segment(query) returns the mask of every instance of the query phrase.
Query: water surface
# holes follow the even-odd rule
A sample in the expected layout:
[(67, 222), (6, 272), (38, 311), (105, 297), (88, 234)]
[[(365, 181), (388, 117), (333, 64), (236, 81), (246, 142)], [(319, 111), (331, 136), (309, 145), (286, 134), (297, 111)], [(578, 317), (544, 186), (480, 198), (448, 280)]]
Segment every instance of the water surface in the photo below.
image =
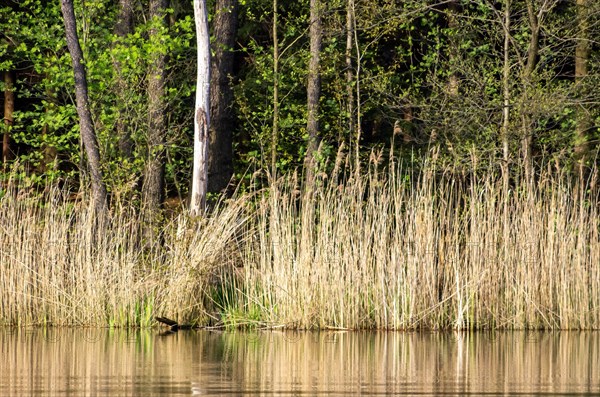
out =
[(594, 332), (433, 333), (334, 332), (304, 333), (267, 331), (246, 333), (238, 332), (184, 331), (164, 336), (157, 330), (39, 329), (0, 328), (0, 396), (121, 396), (251, 395), (272, 396), (352, 395), (489, 396), (517, 396), (600, 395), (600, 335)]

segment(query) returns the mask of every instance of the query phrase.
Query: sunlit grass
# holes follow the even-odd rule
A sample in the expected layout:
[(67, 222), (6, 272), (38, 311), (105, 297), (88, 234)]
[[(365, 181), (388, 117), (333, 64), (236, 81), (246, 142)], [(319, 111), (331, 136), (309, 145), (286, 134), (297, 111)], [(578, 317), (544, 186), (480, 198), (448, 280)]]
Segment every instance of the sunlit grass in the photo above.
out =
[(181, 216), (164, 223), (158, 233), (148, 233), (140, 214), (131, 208), (111, 215), (107, 221), (99, 222), (90, 206), (80, 203), (71, 204), (61, 190), (53, 190), (43, 197), (21, 195), (17, 192), (8, 192), (0, 202), (0, 244), (2, 251), (0, 258), (0, 323), (16, 325), (39, 324), (124, 327), (153, 325), (155, 315), (165, 315), (186, 321), (202, 319), (208, 315), (202, 292), (218, 269), (232, 267), (231, 259), (236, 257), (236, 246), (232, 244), (241, 232), (246, 217), (243, 202), (232, 202), (215, 210), (212, 216), (197, 221)]
[(246, 249), (255, 257), (250, 258), (246, 278), (248, 300), (261, 302), (265, 307), (264, 317), (267, 322), (303, 328), (384, 328), (388, 329), (441, 328), (600, 328), (600, 249), (598, 227), (598, 190), (589, 186), (577, 188), (568, 175), (543, 170), (533, 184), (513, 183), (504, 191), (501, 177), (491, 172), (465, 174), (424, 172), (411, 181), (400, 168), (384, 174), (372, 167), (366, 176), (335, 183), (323, 174), (310, 187), (299, 188), (294, 175), (271, 187), (270, 196), (263, 199), (256, 217), (257, 226), (254, 245)]
[(8, 190), (0, 201), (0, 324), (72, 325), (125, 327), (151, 326), (156, 315), (223, 327), (378, 328), (382, 329), (511, 328), (581, 329), (600, 328), (600, 255), (597, 186), (574, 183), (567, 174), (549, 170), (540, 171), (534, 183), (511, 182), (509, 190), (504, 189), (501, 177), (496, 172), (446, 173), (428, 167), (417, 175), (394, 166), (385, 172), (371, 165), (360, 178), (355, 175), (318, 174), (306, 185), (297, 174), (284, 177), (263, 191), (226, 200), (204, 218), (192, 219), (180, 214), (150, 233), (137, 210), (119, 207), (102, 223), (85, 203), (71, 203), (60, 190), (52, 190), (43, 197)]

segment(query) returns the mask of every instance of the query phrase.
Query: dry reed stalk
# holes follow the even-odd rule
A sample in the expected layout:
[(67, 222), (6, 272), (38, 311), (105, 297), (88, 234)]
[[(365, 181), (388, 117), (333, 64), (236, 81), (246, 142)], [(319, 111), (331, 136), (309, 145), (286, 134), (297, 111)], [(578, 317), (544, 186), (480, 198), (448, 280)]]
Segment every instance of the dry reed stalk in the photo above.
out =
[(267, 322), (302, 328), (322, 327), (407, 329), (418, 328), (576, 328), (599, 328), (600, 246), (598, 236), (598, 193), (573, 195), (567, 175), (544, 173), (535, 187), (518, 184), (504, 193), (501, 180), (491, 172), (462, 177), (423, 172), (416, 181), (403, 182), (404, 172), (398, 169), (383, 174), (373, 167), (361, 180), (351, 179), (340, 185), (317, 179), (312, 186), (303, 188), (311, 195), (295, 195), (293, 187), (297, 182), (290, 179), (273, 184), (270, 191), (272, 200), (262, 200), (257, 217), (258, 244), (248, 246), (245, 300), (260, 302)]
[(235, 242), (245, 224), (247, 198), (235, 201), (215, 210), (214, 214), (200, 221), (180, 218), (165, 224), (157, 241), (144, 241), (144, 223), (134, 208), (111, 215), (108, 221), (99, 223), (90, 205), (69, 203), (64, 192), (52, 190), (45, 196), (34, 195), (18, 197), (16, 192), (8, 192), (0, 201), (0, 246), (2, 250), (0, 257), (0, 324), (24, 325), (39, 324), (95, 326), (145, 326), (153, 324), (153, 315), (165, 313), (180, 319), (197, 319), (206, 315), (203, 299), (203, 289), (220, 269), (233, 267), (231, 261), (238, 258), (230, 253), (238, 250)]
[[(274, 181), (268, 189), (221, 203), (210, 216), (198, 220), (181, 216), (165, 223), (158, 233), (144, 233), (146, 225), (134, 208), (123, 207), (106, 222), (98, 223), (90, 205), (69, 203), (64, 192), (52, 190), (42, 199), (9, 190), (0, 201), (0, 324), (24, 324), (149, 326), (154, 315), (166, 315), (181, 320), (207, 322), (216, 312), (229, 325), (259, 324), (300, 328), (370, 328), (393, 329), (497, 328), (600, 329), (600, 242), (598, 218), (599, 200), (595, 186), (587, 191), (555, 171), (541, 171), (536, 186), (515, 182), (508, 192), (493, 170), (464, 175), (427, 168), (418, 175), (394, 166), (385, 173), (372, 163), (360, 179), (352, 172), (330, 177), (317, 173), (310, 185), (302, 186), (296, 173)], [(156, 241), (146, 241), (148, 235), (157, 236)]]

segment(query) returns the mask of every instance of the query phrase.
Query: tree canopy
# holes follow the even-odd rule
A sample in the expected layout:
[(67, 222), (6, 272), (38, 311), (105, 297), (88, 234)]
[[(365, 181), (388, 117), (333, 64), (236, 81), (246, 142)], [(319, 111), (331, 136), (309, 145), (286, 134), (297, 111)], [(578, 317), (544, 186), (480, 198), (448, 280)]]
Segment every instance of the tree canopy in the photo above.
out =
[[(338, 150), (353, 158), (368, 158), (375, 147), (408, 162), (418, 153), (435, 149), (440, 165), (458, 169), (475, 155), (487, 166), (507, 165), (506, 169), (536, 168), (547, 163), (583, 171), (597, 161), (599, 133), (599, 71), (600, 3), (589, 0), (459, 0), (435, 2), (423, 0), (353, 0), (274, 2), (244, 0), (208, 2), (214, 70), (225, 56), (231, 59), (229, 68), (217, 78), (219, 89), (211, 91), (211, 101), (224, 97), (214, 134), (225, 134), (214, 155), (233, 159), (211, 160), (212, 174), (238, 184), (258, 171), (268, 173), (273, 161), (280, 174), (302, 166), (311, 147), (318, 144), (314, 167), (326, 172)], [(101, 170), (109, 195), (114, 199), (140, 200), (149, 168), (164, 167), (155, 202), (163, 197), (186, 197), (190, 188), (194, 125), (194, 98), (196, 79), (196, 36), (192, 3), (179, 1), (74, 1), (75, 17), (88, 80), (89, 108), (98, 140)], [(50, 182), (65, 183), (76, 190), (89, 174), (76, 111), (75, 86), (59, 2), (25, 1), (0, 1), (0, 71), (4, 76), (0, 85), (4, 107), (4, 179), (17, 180), (21, 186), (40, 187)], [(307, 87), (317, 76), (321, 92), (307, 100)], [(236, 24), (233, 30), (214, 27), (218, 23)], [(215, 187), (219, 192), (225, 185), (220, 181)], [(315, 20), (321, 37), (315, 36)], [(156, 80), (158, 66), (162, 80)]]

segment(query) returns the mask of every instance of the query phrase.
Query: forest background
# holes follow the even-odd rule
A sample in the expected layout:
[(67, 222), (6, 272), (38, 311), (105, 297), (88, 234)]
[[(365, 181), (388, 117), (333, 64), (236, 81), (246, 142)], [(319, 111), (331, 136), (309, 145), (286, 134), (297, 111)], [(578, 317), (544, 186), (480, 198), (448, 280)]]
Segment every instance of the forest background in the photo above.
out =
[[(387, 1), (275, 2), (280, 19), (273, 20), (273, 2), (221, 0), (211, 5), (212, 51), (211, 125), (209, 177), (210, 192), (221, 192), (232, 179), (235, 184), (258, 170), (268, 170), (273, 161), (282, 174), (302, 165), (310, 151), (320, 147), (319, 165), (341, 150), (367, 159), (373, 148), (388, 150), (393, 145), (399, 158), (410, 161), (437, 144), (440, 148), (439, 162), (461, 168), (473, 155), (492, 166), (505, 163), (510, 170), (553, 162), (560, 167), (589, 166), (596, 160), (598, 138), (598, 48), (600, 4), (585, 0), (463, 1)], [(77, 23), (89, 82), (90, 108), (98, 137), (103, 175), (111, 197), (140, 200), (142, 191), (148, 206), (158, 209), (166, 196), (185, 198), (190, 180), (196, 59), (193, 10), (189, 1), (77, 1)], [(21, 186), (39, 186), (62, 180), (76, 190), (86, 170), (75, 108), (73, 76), (59, 4), (28, 0), (2, 4), (0, 53), (4, 107), (3, 176), (18, 179)], [(312, 53), (319, 52), (316, 127), (306, 127), (309, 119), (307, 86)], [(311, 45), (311, 7), (318, 7), (319, 45)]]
[[(597, 169), (600, 114), (599, 67), (600, 3), (592, 0), (457, 0), (431, 1), (355, 0), (311, 1), (209, 0), (212, 57), (208, 186), (212, 215), (201, 221), (170, 217), (186, 206), (192, 172), (196, 46), (192, 3), (176, 0), (74, 1), (76, 21), (87, 77), (89, 101), (111, 221), (98, 226), (84, 210), (89, 183), (94, 180), (81, 139), (73, 73), (59, 1), (0, 1), (0, 89), (4, 105), (2, 203), (5, 228), (0, 245), (9, 249), (0, 283), (5, 286), (3, 322), (147, 324), (153, 313), (166, 311), (182, 318), (218, 322), (239, 318), (295, 326), (384, 327), (388, 328), (489, 326), (512, 327), (600, 327)], [(215, 291), (215, 276), (230, 280)], [(13, 239), (42, 231), (43, 238)], [(53, 252), (60, 267), (42, 255)], [(419, 294), (419, 285), (429, 285), (428, 294)], [(73, 297), (85, 290), (84, 304)], [(565, 245), (552, 239), (559, 233)], [(530, 270), (532, 260), (542, 265)]]

